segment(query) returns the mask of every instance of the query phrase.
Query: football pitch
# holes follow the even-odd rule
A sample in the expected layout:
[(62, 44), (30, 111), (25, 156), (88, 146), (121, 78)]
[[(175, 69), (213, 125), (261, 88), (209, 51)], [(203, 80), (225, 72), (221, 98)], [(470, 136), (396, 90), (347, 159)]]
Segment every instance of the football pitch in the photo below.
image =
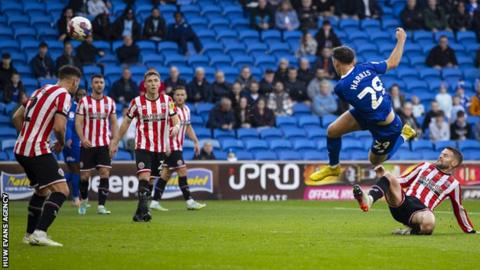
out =
[[(93, 202), (86, 216), (78, 216), (75, 209), (66, 202), (50, 231), (51, 238), (64, 244), (63, 248), (43, 247), (33, 247), (21, 243), (26, 223), (26, 202), (10, 202), (10, 269), (69, 269), (142, 269), (361, 269), (478, 269), (480, 261), (480, 235), (466, 235), (458, 227), (448, 200), (436, 210), (437, 226), (433, 236), (391, 236), (391, 230), (402, 227), (392, 219), (384, 203), (377, 203), (370, 213), (362, 213), (354, 202), (323, 202), (303, 201), (269, 202), (207, 201), (207, 208), (197, 211), (187, 211), (182, 201), (168, 201), (162, 203), (170, 212), (155, 212), (151, 223), (133, 223), (131, 217), (136, 205), (134, 201), (125, 202), (113, 201), (106, 204), (113, 214), (101, 217), (95, 213), (97, 202)], [(477, 229), (480, 224), (480, 201), (465, 201), (464, 205)]]

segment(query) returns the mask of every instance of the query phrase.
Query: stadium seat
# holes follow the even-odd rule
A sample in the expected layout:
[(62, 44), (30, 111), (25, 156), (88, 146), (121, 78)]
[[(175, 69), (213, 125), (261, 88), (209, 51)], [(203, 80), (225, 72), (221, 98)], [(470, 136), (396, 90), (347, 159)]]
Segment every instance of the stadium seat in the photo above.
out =
[(311, 161), (322, 160), (328, 160), (328, 156), (326, 152), (327, 151), (302, 151), (303, 156), (303, 160)]
[(312, 150), (317, 149), (317, 144), (315, 141), (307, 139), (297, 139), (293, 141), (293, 149), (299, 151)]
[(257, 130), (253, 128), (241, 128), (237, 130), (237, 138), (242, 140), (249, 139), (257, 139), (259, 138)]
[(327, 126), (329, 125), (338, 118), (336, 115), (325, 115), (323, 116), (322, 117), (322, 126), (325, 128), (329, 127)]
[(266, 30), (261, 32), (261, 38), (264, 42), (268, 41), (270, 42), (272, 41), (277, 42), (281, 42), (282, 38), (281, 32), (278, 30)]
[(125, 150), (121, 150), (119, 149), (117, 153), (114, 157), (113, 160), (126, 160), (124, 161), (132, 160), (132, 158), (131, 153)]
[(277, 155), (280, 160), (301, 160), (303, 159), (302, 154), (296, 151), (287, 150), (283, 150), (281, 151), (277, 151)]
[(195, 130), (196, 134), (199, 139), (204, 139), (211, 138), (211, 130), (206, 128), (196, 128)]
[(327, 133), (326, 129), (323, 129), (319, 127), (315, 128), (310, 128), (306, 130), (307, 137), (310, 139), (319, 140), (325, 139), (327, 137)]
[(0, 161), (8, 161), (9, 159), (9, 158), (6, 152), (0, 152)]
[[(458, 142), (458, 146), (461, 151), (470, 150), (480, 151), (480, 142), (475, 140), (464, 140)], [(479, 157), (477, 154), (477, 158)], [(477, 153), (479, 153), (478, 151)]]
[(347, 151), (354, 150), (365, 150), (365, 147), (363, 142), (359, 140), (351, 139), (343, 139), (342, 142), (342, 151), (344, 151), (349, 150)]
[(263, 151), (259, 152), (254, 152), (254, 158), (257, 160), (276, 160), (278, 159), (276, 153), (272, 151)]
[(451, 147), (455, 148), (457, 147), (457, 143), (454, 141), (448, 140), (450, 141), (437, 141), (434, 143), (435, 149), (436, 151), (440, 151), (447, 147)]
[(261, 139), (269, 139), (282, 138), (283, 136), (283, 134), (281, 130), (276, 128), (266, 128), (259, 131)]
[(281, 139), (274, 139), (269, 141), (270, 149), (275, 151), (282, 150), (290, 150), (292, 147), (292, 145), (290, 141), (289, 140)]
[(474, 161), (478, 161), (479, 153), (478, 155), (479, 151), (478, 149), (466, 149), (462, 151), (463, 157), (464, 155), (464, 160)]
[(236, 151), (234, 152), (238, 160), (253, 160), (253, 156), (252, 153), (251, 153), (247, 151)]
[(415, 140), (417, 141), (412, 141), (411, 145), (412, 149), (412, 151), (416, 151), (421, 150), (419, 151), (426, 150), (432, 150), (434, 149), (433, 144), (431, 141), (427, 140)]
[(226, 139), (222, 139), (221, 142), (220, 140), (222, 149), (226, 150), (231, 149), (234, 151), (243, 150), (244, 148), (243, 142), (244, 141), (235, 139), (228, 138)]
[(320, 127), (320, 118), (316, 116), (310, 115), (306, 115), (304, 116), (300, 116), (298, 119), (298, 126), (303, 128), (314, 127)]
[[(356, 160), (368, 160), (368, 151), (362, 150), (350, 150), (348, 151), (349, 159)], [(342, 155), (344, 155), (344, 153), (341, 153), (340, 157), (342, 158)]]
[(439, 153), (435, 151), (431, 150), (423, 150), (419, 153), (421, 154), (419, 156), (416, 152), (417, 156), (416, 160), (434, 161), (438, 159)]
[(292, 140), (293, 139), (299, 139), (306, 138), (306, 134), (304, 129), (302, 128), (298, 128), (294, 127), (290, 128), (286, 127), (288, 128), (282, 128), (283, 133), (285, 138)]
[(268, 144), (265, 140), (255, 139), (246, 139), (244, 142), (245, 149), (250, 150), (248, 151), (259, 150), (265, 150), (269, 149), (269, 145)]
[(8, 149), (13, 149), (15, 145), (16, 141), (16, 139), (8, 139), (1, 141), (1, 149), (2, 151), (6, 151)]
[(297, 122), (295, 117), (287, 116), (277, 116), (276, 119), (276, 123), (277, 127), (295, 127), (297, 126)]
[(227, 138), (234, 139), (235, 137), (235, 132), (232, 130), (228, 130), (216, 129), (214, 130), (213, 131), (213, 137), (216, 139), (223, 139)]

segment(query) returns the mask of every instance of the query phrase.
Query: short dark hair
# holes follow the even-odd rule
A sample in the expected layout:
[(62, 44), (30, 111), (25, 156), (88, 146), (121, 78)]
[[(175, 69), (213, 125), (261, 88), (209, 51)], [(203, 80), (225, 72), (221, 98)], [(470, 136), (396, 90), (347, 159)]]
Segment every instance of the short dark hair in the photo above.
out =
[(148, 77), (152, 75), (156, 75), (159, 78), (161, 78), (159, 73), (155, 70), (149, 70), (151, 71), (147, 71), (144, 75), (144, 80)]
[(458, 111), (456, 116), (458, 117), (456, 118), (464, 117), (465, 116), (465, 112), (461, 110), (459, 111)]
[(346, 46), (341, 46), (333, 49), (333, 58), (338, 61), (345, 64), (352, 64), (355, 58), (355, 52), (350, 48)]
[(92, 75), (91, 77), (91, 81), (92, 81), (96, 78), (104, 79), (104, 76), (101, 74), (97, 74), (99, 73)]
[(186, 87), (182, 85), (180, 85), (176, 86), (173, 90), (173, 94), (174, 93), (178, 90), (185, 90), (186, 92)]
[(58, 77), (60, 80), (72, 77), (82, 78), (82, 72), (77, 67), (70, 65), (65, 65), (61, 67), (58, 72)]
[(448, 150), (449, 150), (453, 153), (455, 158), (457, 159), (458, 163), (456, 167), (460, 166), (462, 164), (463, 160), (463, 154), (457, 149), (453, 147), (448, 146), (448, 147), (444, 148)]
[(11, 59), (11, 57), (10, 53), (6, 52), (2, 54), (2, 59)]
[(47, 47), (48, 49), (48, 44), (47, 43), (42, 41), (39, 45), (39, 48)]

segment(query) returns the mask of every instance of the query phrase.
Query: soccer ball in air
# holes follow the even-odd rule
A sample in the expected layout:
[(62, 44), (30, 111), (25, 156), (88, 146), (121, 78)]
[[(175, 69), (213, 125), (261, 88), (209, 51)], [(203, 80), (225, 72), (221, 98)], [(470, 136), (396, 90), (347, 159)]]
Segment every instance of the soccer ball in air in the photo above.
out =
[(86, 39), (86, 37), (92, 33), (92, 27), (91, 23), (87, 18), (79, 16), (72, 18), (68, 24), (68, 33), (71, 38), (81, 41)]

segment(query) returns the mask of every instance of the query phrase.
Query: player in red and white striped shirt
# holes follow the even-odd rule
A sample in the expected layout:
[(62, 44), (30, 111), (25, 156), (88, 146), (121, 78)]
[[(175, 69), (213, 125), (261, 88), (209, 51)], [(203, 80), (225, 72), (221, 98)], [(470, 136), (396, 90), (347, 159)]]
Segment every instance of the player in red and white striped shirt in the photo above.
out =
[(77, 212), (82, 215), (86, 214), (88, 199), (88, 188), (92, 170), (97, 169), (100, 177), (100, 181), (98, 189), (98, 201), (97, 214), (110, 214), (110, 211), (105, 208), (105, 204), (109, 190), (109, 179), (111, 167), (111, 158), (109, 152), (110, 137), (115, 135), (117, 131), (117, 126), (116, 107), (113, 99), (104, 95), (105, 83), (103, 75), (98, 74), (92, 76), (91, 81), (92, 94), (81, 99), (78, 105), (75, 122), (76, 131), (81, 142), (80, 159), (80, 167), (81, 177), (80, 186), (81, 202)]
[[(110, 155), (113, 156), (116, 152), (118, 148), (118, 143), (128, 130), (133, 118), (136, 118), (136, 145), (135, 156), (137, 168), (137, 173), (139, 181), (138, 194), (139, 202), (133, 220), (137, 222), (142, 221), (146, 222), (151, 220), (151, 215), (148, 209), (147, 201), (148, 197), (151, 193), (150, 182), (151, 178), (159, 178), (162, 164), (165, 159), (165, 153), (170, 152), (169, 135), (176, 136), (180, 129), (180, 125), (173, 100), (168, 96), (163, 94), (159, 94), (160, 76), (155, 70), (149, 70), (144, 76), (144, 82), (146, 90), (146, 94), (135, 98), (131, 102), (127, 114), (119, 130), (118, 135), (113, 138), (110, 147)], [(170, 132), (170, 119), (173, 126)]]
[(29, 201), (26, 234), (22, 242), (34, 245), (63, 246), (51, 239), (46, 235), (47, 230), (53, 222), (59, 210), (69, 194), (69, 189), (65, 177), (49, 147), (50, 133), (53, 131), (57, 141), (53, 144), (53, 149), (57, 154), (64, 148), (67, 117), (71, 104), (71, 94), (75, 93), (80, 82), (81, 72), (78, 68), (71, 66), (62, 66), (58, 72), (59, 82), (54, 85), (47, 85), (35, 91), (25, 105), (20, 107), (15, 113), (13, 119), (14, 126), (20, 132), (14, 150), (17, 161), (24, 169), (31, 186), (35, 188), (35, 192)]
[(159, 202), (163, 193), (168, 180), (170, 177), (173, 171), (177, 172), (179, 181), (177, 181), (187, 204), (187, 209), (192, 210), (201, 209), (207, 205), (196, 202), (191, 195), (187, 181), (187, 168), (183, 156), (183, 146), (186, 133), (194, 143), (194, 149), (196, 154), (200, 153), (199, 143), (191, 124), (190, 110), (186, 104), (187, 95), (185, 87), (179, 86), (173, 90), (173, 98), (175, 103), (176, 109), (180, 124), (178, 135), (169, 137), (170, 151), (165, 160), (161, 176), (156, 183), (154, 195), (149, 208), (161, 211), (168, 211), (168, 209), (162, 207)]
[(380, 178), (376, 185), (374, 185), (368, 194), (364, 193), (358, 185), (354, 185), (354, 195), (363, 211), (368, 211), (372, 204), (379, 199), (384, 196), (390, 208), (391, 213), (394, 219), (409, 227), (403, 230), (398, 230), (394, 233), (401, 234), (432, 234), (435, 226), (435, 217), (433, 213), (434, 209), (444, 200), (448, 197), (451, 201), (455, 216), (460, 227), (466, 233), (475, 233), (473, 225), (461, 203), (461, 196), (460, 183), (452, 175), (455, 169), (460, 166), (463, 160), (462, 154), (457, 150), (448, 146), (441, 153), (438, 159), (435, 163), (424, 162), (419, 164), (410, 172), (401, 177), (396, 177), (389, 173), (386, 173), (381, 166), (376, 168), (377, 174)]

